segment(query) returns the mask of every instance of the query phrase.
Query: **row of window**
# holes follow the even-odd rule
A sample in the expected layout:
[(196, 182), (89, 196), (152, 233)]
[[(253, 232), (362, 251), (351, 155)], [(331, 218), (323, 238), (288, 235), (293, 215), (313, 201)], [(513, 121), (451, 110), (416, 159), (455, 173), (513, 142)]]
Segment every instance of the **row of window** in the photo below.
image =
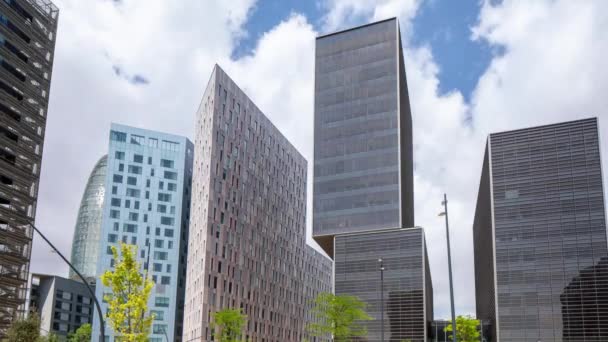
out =
[[(166, 140), (161, 140), (159, 146), (159, 140), (156, 138), (148, 138), (147, 146), (154, 148), (158, 148), (160, 145), (160, 148), (170, 151), (179, 151), (179, 143)], [(127, 133), (112, 130), (110, 133), (110, 138), (112, 141), (123, 142), (127, 142)], [(135, 145), (146, 146), (146, 137), (134, 134), (130, 134), (130, 138), (129, 143)]]

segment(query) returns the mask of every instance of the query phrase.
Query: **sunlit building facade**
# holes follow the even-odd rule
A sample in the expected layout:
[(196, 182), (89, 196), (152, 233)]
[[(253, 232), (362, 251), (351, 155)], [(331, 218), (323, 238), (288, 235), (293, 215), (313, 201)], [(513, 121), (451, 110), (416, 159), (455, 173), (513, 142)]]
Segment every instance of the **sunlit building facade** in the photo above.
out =
[[(183, 341), (211, 341), (213, 313), (226, 308), (241, 309), (247, 316), (247, 322), (243, 332), (246, 339), (253, 342), (299, 342), (307, 338), (306, 328), (312, 317), (310, 313), (311, 302), (319, 293), (331, 290), (331, 261), (307, 245), (305, 232), (307, 161), (222, 69), (216, 65), (206, 88), (197, 114), (190, 236), (188, 248), (187, 281)], [(309, 339), (316, 342), (323, 339)]]
[[(107, 157), (105, 154), (95, 165), (87, 181), (79, 209), (73, 237), (71, 255), (71, 263), (85, 278), (90, 283), (95, 283), (96, 271), (99, 254), (100, 241), (102, 217), (105, 194), (105, 184), (107, 165)], [(70, 278), (81, 281), (74, 271), (70, 269)]]
[[(185, 266), (190, 204), (193, 147), (188, 138), (116, 124), (111, 125), (105, 184), (106, 191), (103, 211), (97, 277), (116, 265), (111, 250), (111, 246), (118, 246), (120, 242), (135, 245), (142, 274), (149, 274), (155, 284), (148, 303), (151, 312), (155, 317), (149, 338), (150, 342), (180, 341), (182, 336), (183, 306), (185, 282)], [(109, 290), (98, 281), (96, 288), (96, 296), (101, 299)], [(99, 317), (95, 316), (93, 330), (93, 341), (99, 341)], [(106, 330), (107, 340), (113, 342), (119, 340), (107, 325)], [(103, 312), (107, 310), (107, 304), (102, 302)]]

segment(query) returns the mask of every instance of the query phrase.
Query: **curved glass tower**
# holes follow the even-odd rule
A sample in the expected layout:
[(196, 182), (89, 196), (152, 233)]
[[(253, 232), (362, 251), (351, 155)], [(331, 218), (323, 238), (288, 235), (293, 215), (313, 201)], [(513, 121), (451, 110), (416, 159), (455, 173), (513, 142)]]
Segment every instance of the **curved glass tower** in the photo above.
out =
[[(81, 202), (76, 223), (72, 245), (71, 262), (79, 271), (83, 276), (91, 281), (95, 279), (100, 237), (103, 206), (105, 194), (105, 181), (107, 165), (107, 155), (104, 155), (96, 164), (89, 176)], [(79, 280), (76, 274), (70, 269), (70, 278)]]

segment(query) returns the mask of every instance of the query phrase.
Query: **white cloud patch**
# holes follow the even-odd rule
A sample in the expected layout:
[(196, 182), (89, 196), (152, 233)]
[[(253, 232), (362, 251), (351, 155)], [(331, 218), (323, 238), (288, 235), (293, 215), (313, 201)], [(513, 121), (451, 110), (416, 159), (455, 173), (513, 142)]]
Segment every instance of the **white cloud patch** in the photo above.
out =
[[(79, 202), (88, 174), (96, 161), (107, 149), (109, 122), (114, 121), (193, 137), (194, 114), (214, 63), (218, 62), (304, 155), (312, 168), (314, 37), (319, 34), (302, 15), (292, 14), (262, 36), (252, 54), (233, 61), (230, 56), (239, 39), (247, 34), (243, 29), (254, 0), (220, 1), (160, 1), (126, 0), (120, 2), (84, 0), (57, 0), (61, 11), (44, 156), (37, 223), (68, 256)], [(416, 224), (425, 227), (434, 285), (436, 317), (449, 317), (444, 220), (437, 216), (444, 191), (448, 193), (457, 309), (459, 314), (475, 312), (472, 246), (472, 225), (486, 134), (490, 132), (592, 116), (605, 116), (608, 73), (602, 58), (608, 54), (608, 2), (535, 1), (531, 2), (505, 1), (497, 5), (483, 2), (477, 26), (472, 29), (472, 39), (483, 40), (504, 52), (495, 56), (480, 80), (469, 104), (457, 90), (446, 94), (439, 93), (439, 70), (429, 46), (411, 46), (412, 23), (420, 1), (408, 0), (376, 1), (328, 0), (322, 4), (328, 11), (323, 21), (322, 33), (349, 27), (353, 23), (396, 16), (400, 17), (414, 127)], [(66, 268), (37, 238), (32, 259), (32, 271), (65, 273)], [(112, 66), (119, 66), (126, 78), (117, 76)], [(136, 75), (143, 77), (148, 83), (131, 82)]]

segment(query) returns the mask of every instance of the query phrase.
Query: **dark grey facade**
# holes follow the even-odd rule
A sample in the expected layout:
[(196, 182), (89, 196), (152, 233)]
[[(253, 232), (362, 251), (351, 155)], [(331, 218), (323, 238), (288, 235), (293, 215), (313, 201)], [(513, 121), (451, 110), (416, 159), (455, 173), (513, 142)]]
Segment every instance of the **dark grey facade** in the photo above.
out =
[[(335, 239), (335, 294), (356, 296), (367, 304), (366, 312), (372, 317), (372, 321), (364, 322), (368, 332), (365, 342), (381, 341), (381, 299), (384, 306), (384, 328), (386, 341), (400, 341), (423, 342), (427, 341), (427, 328), (433, 318), (432, 287), (423, 228), (410, 228), (384, 231), (339, 235)], [(384, 267), (384, 297), (380, 296), (381, 280), (379, 258), (382, 258)]]
[(608, 340), (608, 279), (606, 226), (597, 118), (594, 118), (493, 134), (488, 137), (474, 223), (474, 238), (477, 314), (478, 318), (492, 320), (492, 341), (513, 342), (561, 341), (594, 342)]
[(91, 324), (94, 310), (94, 303), (85, 284), (77, 281), (56, 276), (39, 274), (32, 274), (30, 278), (30, 287), (27, 311), (35, 313), (40, 316), (41, 326), (41, 334), (46, 335), (53, 332), (60, 340), (65, 341), (68, 334), (75, 331), (83, 324)]
[(338, 234), (414, 226), (413, 187), (412, 124), (398, 21), (395, 18), (319, 37), (316, 42), (315, 92), (313, 234), (315, 239), (328, 254), (332, 257), (333, 237)]
[(306, 338), (306, 326), (311, 317), (309, 310), (312, 301), (319, 292), (331, 291), (332, 261), (307, 246), (305, 233), (307, 161), (220, 67), (215, 66), (197, 113), (192, 193), (191, 216), (189, 234), (183, 341), (211, 341), (211, 322), (213, 313), (225, 308), (241, 309), (248, 317), (244, 333), (248, 341), (271, 342), (301, 341)]
[(33, 222), (35, 218), (37, 198), (53, 61), (58, 9), (48, 0), (5, 0), (0, 2), (0, 147), (0, 230), (0, 339), (14, 318), (21, 315), (25, 299), (33, 230), (28, 226), (28, 222)]

